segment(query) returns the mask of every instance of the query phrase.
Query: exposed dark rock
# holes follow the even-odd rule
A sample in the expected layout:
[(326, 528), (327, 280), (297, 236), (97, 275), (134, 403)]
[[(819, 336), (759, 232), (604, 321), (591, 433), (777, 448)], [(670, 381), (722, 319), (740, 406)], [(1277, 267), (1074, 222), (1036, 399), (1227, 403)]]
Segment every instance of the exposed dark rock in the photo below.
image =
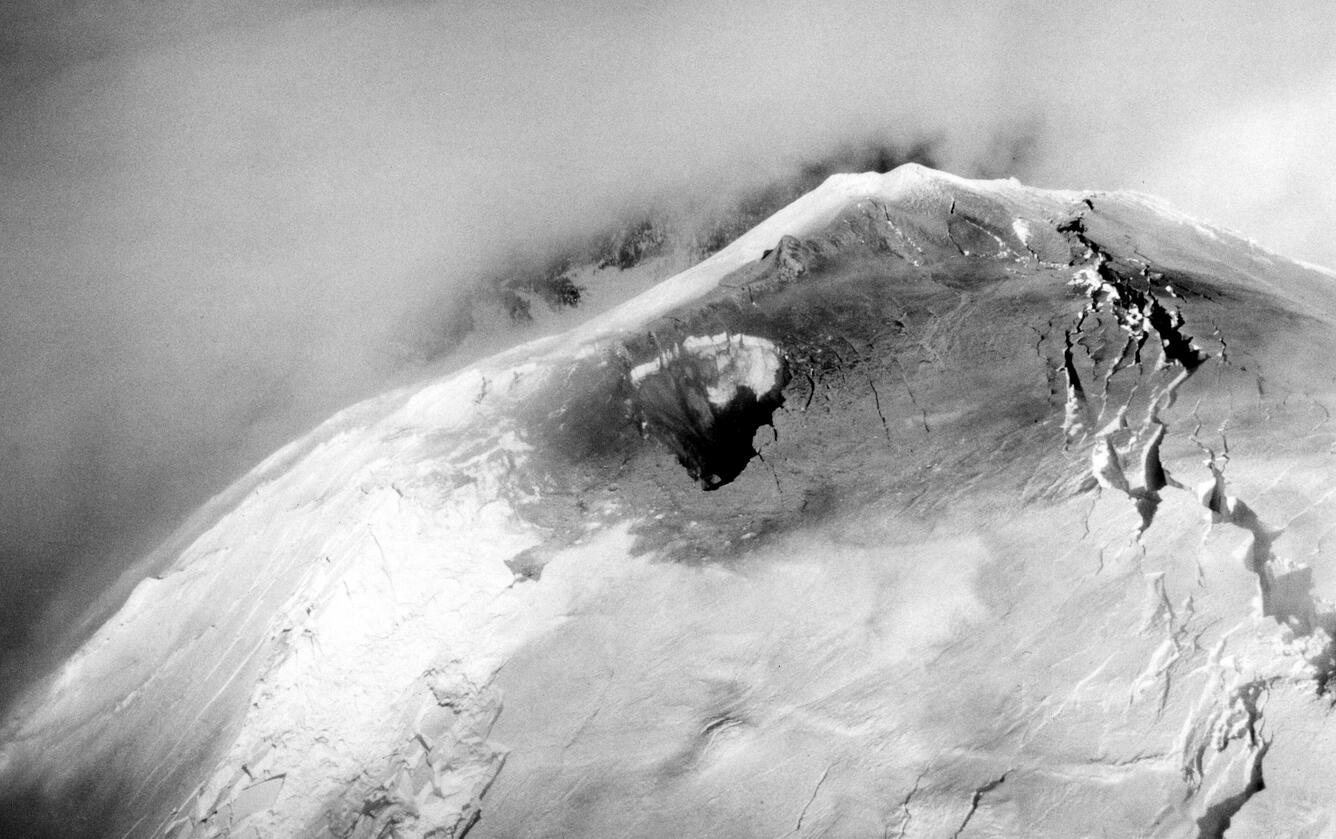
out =
[(707, 345), (706, 351), (692, 351), (689, 343), (662, 356), (636, 385), (634, 408), (647, 434), (664, 443), (703, 490), (714, 490), (733, 481), (756, 455), (752, 440), (758, 428), (771, 424), (773, 414), (784, 402), (783, 389), (789, 378), (783, 359), (769, 342), (751, 352), (773, 354), (774, 373), (764, 375), (767, 385), (729, 381), (731, 365), (760, 363), (751, 359), (735, 357), (749, 349), (736, 347), (739, 339), (721, 335), (722, 347)]
[(1198, 819), (1198, 839), (1224, 839), (1234, 817), (1254, 795), (1266, 788), (1263, 773), (1263, 761), (1270, 744), (1263, 741), (1252, 756), (1252, 765), (1248, 782), (1241, 791), (1210, 806), (1204, 815)]
[(597, 248), (597, 267), (604, 268), (615, 267), (622, 270), (632, 268), (646, 259), (660, 254), (668, 243), (668, 234), (651, 219), (645, 219), (606, 236)]

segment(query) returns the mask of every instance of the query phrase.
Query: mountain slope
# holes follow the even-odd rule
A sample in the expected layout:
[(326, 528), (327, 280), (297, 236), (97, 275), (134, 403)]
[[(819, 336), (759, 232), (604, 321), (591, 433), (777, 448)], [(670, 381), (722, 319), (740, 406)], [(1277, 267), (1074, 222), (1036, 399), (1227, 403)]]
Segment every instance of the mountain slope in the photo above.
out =
[(1331, 771), (1321, 762), (1336, 625), (1336, 574), (1327, 545), (1336, 517), (1336, 433), (1329, 420), (1336, 341), (1336, 288), (1329, 277), (1182, 218), (1140, 195), (1034, 191), (1009, 181), (969, 182), (911, 164), (884, 175), (835, 176), (707, 260), (570, 332), (508, 351), (448, 378), (357, 405), (270, 459), (100, 631), (5, 720), (0, 779), (26, 807), (15, 823), (59, 835), (462, 836), (1080, 835), (1105, 830), (1142, 836), (1326, 835)]

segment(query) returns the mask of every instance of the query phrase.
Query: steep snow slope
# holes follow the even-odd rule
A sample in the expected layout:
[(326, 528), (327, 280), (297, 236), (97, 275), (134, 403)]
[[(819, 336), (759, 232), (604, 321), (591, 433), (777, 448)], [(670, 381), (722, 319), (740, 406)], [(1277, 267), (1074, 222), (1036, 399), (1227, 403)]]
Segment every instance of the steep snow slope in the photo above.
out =
[(88, 643), (9, 714), (0, 751), (7, 824), (57, 835), (636, 836), (1333, 835), (1327, 764), (1336, 577), (1328, 544), (1336, 523), (1336, 432), (1329, 420), (1336, 341), (1336, 290), (1331, 279), (1132, 195), (1046, 192), (904, 166), (887, 175), (836, 176), (708, 260), (577, 329), (488, 359), (457, 375), (353, 407), (260, 466)]

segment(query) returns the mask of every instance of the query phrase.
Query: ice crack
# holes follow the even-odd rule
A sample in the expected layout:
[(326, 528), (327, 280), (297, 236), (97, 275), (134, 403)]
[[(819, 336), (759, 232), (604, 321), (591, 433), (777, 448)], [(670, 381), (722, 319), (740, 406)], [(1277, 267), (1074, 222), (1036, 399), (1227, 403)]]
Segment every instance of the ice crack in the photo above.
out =
[(975, 789), (971, 797), (970, 808), (960, 824), (952, 835), (952, 839), (958, 839), (971, 821), (984, 797), (1004, 783), (1011, 770), (1007, 770), (998, 777)]

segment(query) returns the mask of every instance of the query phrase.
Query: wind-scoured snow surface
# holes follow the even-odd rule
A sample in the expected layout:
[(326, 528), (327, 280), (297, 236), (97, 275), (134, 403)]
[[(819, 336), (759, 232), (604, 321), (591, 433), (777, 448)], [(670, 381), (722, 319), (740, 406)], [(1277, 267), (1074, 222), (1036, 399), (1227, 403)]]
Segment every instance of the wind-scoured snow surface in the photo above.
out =
[(7, 829), (58, 836), (1053, 836), (1333, 836), (1329, 681), (1335, 668), (1336, 433), (1328, 411), (1336, 392), (1336, 288), (1331, 278), (1130, 194), (1033, 191), (1012, 181), (968, 181), (910, 165), (885, 175), (837, 175), (706, 261), (570, 332), (508, 351), (447, 378), (355, 405), (268, 459), (162, 549), (177, 556), (50, 677), (23, 696), (0, 728), (0, 786)]

